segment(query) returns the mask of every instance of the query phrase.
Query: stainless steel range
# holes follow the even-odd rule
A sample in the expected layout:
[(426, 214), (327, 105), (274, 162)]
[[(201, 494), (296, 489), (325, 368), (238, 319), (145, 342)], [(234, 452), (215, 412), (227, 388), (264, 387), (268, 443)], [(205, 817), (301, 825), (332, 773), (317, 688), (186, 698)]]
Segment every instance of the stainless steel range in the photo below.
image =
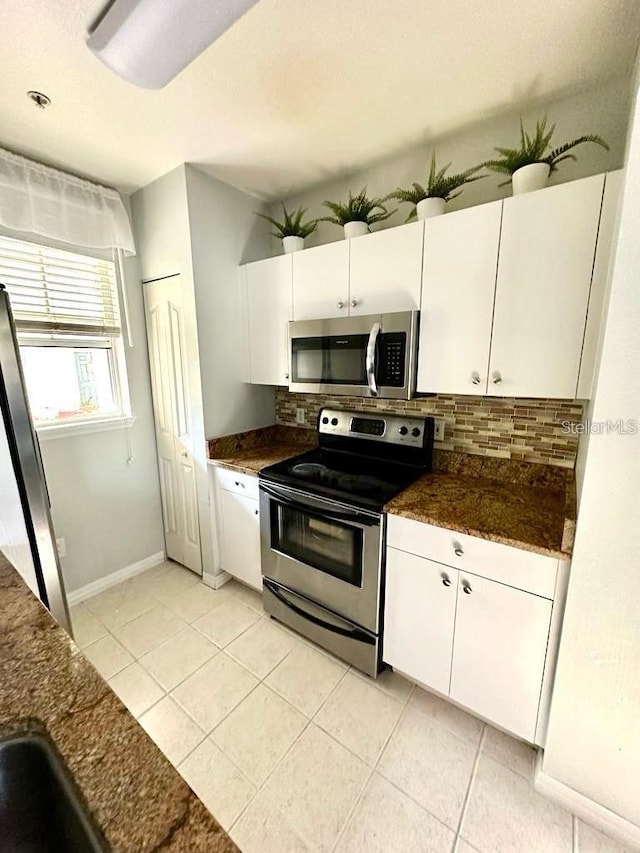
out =
[(409, 417), (324, 408), (318, 418), (319, 448), (260, 470), (261, 553), (265, 609), (269, 614), (374, 678), (381, 668), (385, 527), (384, 504), (431, 468), (434, 423), (432, 418)]

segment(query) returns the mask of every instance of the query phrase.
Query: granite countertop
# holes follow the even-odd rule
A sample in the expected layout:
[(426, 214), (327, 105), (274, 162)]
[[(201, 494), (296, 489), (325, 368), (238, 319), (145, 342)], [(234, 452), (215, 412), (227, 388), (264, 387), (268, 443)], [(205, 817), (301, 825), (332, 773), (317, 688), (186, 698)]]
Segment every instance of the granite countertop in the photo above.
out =
[(87, 807), (114, 851), (137, 853), (162, 850), (195, 853), (239, 853), (235, 845), (71, 640), (0, 552), (0, 737), (31, 731), (43, 732), (51, 738), (73, 775)]
[(309, 429), (281, 426), (271, 426), (233, 435), (209, 440), (209, 461), (217, 466), (252, 475), (256, 475), (262, 468), (300, 454), (317, 445), (316, 432)]

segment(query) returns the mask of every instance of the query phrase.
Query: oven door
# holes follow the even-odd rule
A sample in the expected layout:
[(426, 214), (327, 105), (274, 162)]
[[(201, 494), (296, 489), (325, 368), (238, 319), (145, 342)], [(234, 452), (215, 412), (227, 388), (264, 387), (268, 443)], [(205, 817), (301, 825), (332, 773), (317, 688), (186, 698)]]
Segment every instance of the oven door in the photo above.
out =
[(357, 509), (340, 503), (310, 495), (287, 487), (260, 481), (261, 564), (263, 576), (302, 595), (374, 633), (379, 629), (382, 523), (381, 514)]

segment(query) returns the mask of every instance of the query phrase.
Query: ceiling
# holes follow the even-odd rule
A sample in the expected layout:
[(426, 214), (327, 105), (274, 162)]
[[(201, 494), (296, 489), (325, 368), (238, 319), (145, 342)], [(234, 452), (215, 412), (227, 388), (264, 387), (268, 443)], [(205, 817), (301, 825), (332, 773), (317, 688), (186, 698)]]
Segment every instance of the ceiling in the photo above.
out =
[[(609, 76), (631, 74), (640, 30), (639, 0), (411, 0), (262, 0), (162, 91), (141, 90), (117, 77), (92, 56), (85, 45), (86, 28), (103, 6), (105, 0), (3, 0), (0, 33), (0, 145), (130, 192), (186, 161), (196, 163), (221, 179), (265, 198), (285, 197), (305, 187), (363, 167), (418, 142), (443, 135), (526, 102), (584, 89)], [(46, 110), (37, 109), (24, 94), (32, 88), (48, 94), (53, 104)]]

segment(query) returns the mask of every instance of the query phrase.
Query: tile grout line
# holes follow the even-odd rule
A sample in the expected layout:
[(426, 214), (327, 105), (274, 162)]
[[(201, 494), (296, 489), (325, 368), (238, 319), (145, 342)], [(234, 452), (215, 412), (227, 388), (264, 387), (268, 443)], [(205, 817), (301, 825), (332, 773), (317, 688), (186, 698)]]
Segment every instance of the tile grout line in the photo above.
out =
[(458, 847), (458, 841), (460, 840), (462, 828), (476, 775), (486, 736), (486, 724), (484, 724), (482, 730), (469, 780), (463, 803), (452, 849), (452, 853), (455, 853)]

